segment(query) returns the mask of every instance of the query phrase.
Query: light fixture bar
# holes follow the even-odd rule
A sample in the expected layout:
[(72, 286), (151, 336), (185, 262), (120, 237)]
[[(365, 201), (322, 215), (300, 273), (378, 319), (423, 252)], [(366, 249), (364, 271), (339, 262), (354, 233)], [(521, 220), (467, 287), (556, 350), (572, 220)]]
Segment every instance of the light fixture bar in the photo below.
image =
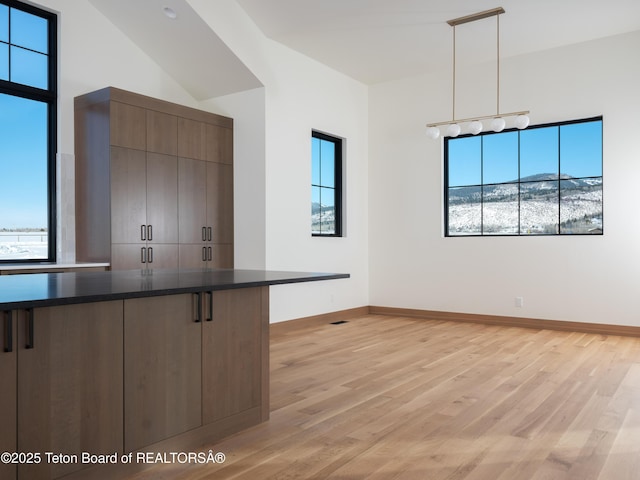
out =
[(475, 117), (466, 118), (462, 119), (456, 119), (434, 123), (426, 124), (426, 127), (434, 127), (456, 123), (462, 123), (492, 119), (499, 117), (509, 117), (521, 115), (527, 115), (531, 112), (527, 110), (528, 111), (523, 111), (506, 113)]
[(477, 13), (446, 21), (452, 27), (463, 24), (472, 22), (486, 18), (499, 15), (505, 13), (504, 8), (500, 7), (496, 8)]

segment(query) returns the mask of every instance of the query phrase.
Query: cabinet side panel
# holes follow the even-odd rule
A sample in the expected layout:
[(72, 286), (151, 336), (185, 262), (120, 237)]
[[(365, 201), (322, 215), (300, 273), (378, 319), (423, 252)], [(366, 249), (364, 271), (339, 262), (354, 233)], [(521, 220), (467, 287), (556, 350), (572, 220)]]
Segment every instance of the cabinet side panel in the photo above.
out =
[(261, 418), (262, 421), (267, 421), (270, 416), (270, 320), (269, 311), (270, 305), (269, 286), (261, 287), (261, 366), (261, 409), (262, 413)]
[[(109, 103), (87, 104), (76, 102), (75, 117), (75, 152), (76, 260), (84, 262), (108, 262), (110, 255), (110, 226), (109, 185), (110, 181), (109, 164)], [(83, 104), (82, 108), (77, 106)]]
[[(17, 378), (16, 323), (15, 316), (17, 312), (6, 312), (0, 311), (0, 437), (0, 452), (17, 452), (17, 420)], [(8, 463), (0, 463), (0, 479), (15, 480), (17, 473), (17, 465)], [(4, 351), (8, 348), (13, 351), (9, 352)]]
[(262, 288), (244, 288), (213, 292), (213, 320), (204, 324), (203, 333), (203, 424), (219, 420), (260, 405), (262, 400), (262, 295)]

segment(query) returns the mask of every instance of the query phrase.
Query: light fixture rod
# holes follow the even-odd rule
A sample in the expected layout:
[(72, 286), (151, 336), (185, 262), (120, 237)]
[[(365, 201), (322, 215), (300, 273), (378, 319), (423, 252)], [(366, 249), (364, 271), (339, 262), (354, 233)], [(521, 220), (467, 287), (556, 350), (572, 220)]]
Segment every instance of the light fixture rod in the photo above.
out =
[(453, 25), (453, 56), (452, 61), (453, 59), (452, 82), (452, 119), (455, 119), (455, 109), (456, 87), (456, 29)]
[(466, 118), (462, 119), (456, 119), (434, 123), (430, 123), (425, 126), (427, 127), (434, 127), (456, 123), (464, 123), (473, 121), (477, 121), (491, 119), (498, 117), (509, 117), (521, 115), (527, 115), (531, 112), (527, 110), (528, 111), (522, 111), (514, 112), (483, 116)]
[(496, 39), (497, 51), (496, 60), (497, 58), (496, 67), (496, 115), (500, 110), (500, 26), (499, 15), (496, 15)]
[(466, 23), (472, 22), (486, 18), (499, 15), (505, 13), (504, 8), (500, 7), (496, 8), (477, 13), (446, 21), (452, 27)]

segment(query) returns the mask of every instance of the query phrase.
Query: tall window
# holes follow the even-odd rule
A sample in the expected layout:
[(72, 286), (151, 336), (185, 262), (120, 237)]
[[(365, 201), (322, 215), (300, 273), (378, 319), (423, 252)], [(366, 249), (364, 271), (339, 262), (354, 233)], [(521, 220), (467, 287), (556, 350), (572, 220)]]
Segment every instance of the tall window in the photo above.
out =
[(341, 204), (342, 192), (342, 139), (317, 132), (312, 132), (312, 164), (311, 207), (311, 230), (313, 236), (342, 236)]
[(445, 235), (451, 236), (526, 235), (603, 234), (602, 117), (583, 120), (533, 127), (521, 131), (517, 130), (445, 139)]
[(35, 261), (55, 261), (55, 183), (56, 123), (56, 15), (14, 0), (0, 0), (0, 262)]

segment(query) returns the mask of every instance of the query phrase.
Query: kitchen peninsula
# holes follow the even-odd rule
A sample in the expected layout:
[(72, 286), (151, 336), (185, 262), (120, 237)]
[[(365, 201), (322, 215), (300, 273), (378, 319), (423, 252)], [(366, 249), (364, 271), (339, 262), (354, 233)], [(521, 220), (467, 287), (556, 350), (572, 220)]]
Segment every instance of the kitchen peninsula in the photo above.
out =
[[(84, 453), (121, 458), (135, 451), (189, 451), (263, 421), (269, 418), (269, 285), (349, 278), (348, 274), (234, 270), (195, 269), (191, 270), (134, 270), (13, 275), (0, 277), (0, 378), (4, 384), (0, 392), (0, 452), (23, 452), (38, 456), (39, 461), (0, 464), (1, 479), (117, 478), (117, 474), (145, 467), (123, 463), (95, 465), (72, 461)], [(54, 462), (55, 454), (71, 462)]]

